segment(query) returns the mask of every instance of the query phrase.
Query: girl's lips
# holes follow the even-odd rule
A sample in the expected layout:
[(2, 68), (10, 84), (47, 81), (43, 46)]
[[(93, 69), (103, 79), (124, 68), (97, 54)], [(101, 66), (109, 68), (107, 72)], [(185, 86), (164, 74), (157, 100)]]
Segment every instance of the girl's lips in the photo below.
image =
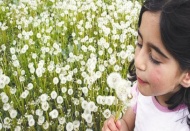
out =
[(149, 83), (144, 81), (138, 77), (137, 78), (137, 82), (138, 80), (139, 84), (146, 84)]

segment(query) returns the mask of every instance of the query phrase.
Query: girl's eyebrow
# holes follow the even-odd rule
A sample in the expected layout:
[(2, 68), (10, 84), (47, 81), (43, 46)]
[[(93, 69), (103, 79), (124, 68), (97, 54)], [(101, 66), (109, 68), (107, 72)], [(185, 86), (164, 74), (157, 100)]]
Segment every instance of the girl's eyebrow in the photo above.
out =
[(153, 44), (149, 42), (146, 44), (151, 48), (153, 49), (158, 53), (164, 57), (168, 59), (168, 57), (157, 47)]
[[(158, 53), (164, 57), (168, 59), (168, 57), (156, 46), (154, 46), (156, 45), (150, 42), (148, 42), (147, 45), (151, 48), (153, 49)], [(141, 33), (139, 29), (138, 30), (138, 34), (141, 38), (143, 40), (142, 34)]]

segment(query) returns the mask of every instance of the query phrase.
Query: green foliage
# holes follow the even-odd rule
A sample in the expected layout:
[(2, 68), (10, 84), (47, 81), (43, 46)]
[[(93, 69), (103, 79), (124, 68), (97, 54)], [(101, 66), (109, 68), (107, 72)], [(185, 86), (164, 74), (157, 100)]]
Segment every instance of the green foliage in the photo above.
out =
[[(27, 130), (63, 130), (75, 128), (79, 130), (91, 130), (99, 131), (101, 128), (106, 116), (105, 110), (108, 109), (113, 113), (118, 109), (114, 103), (110, 104), (105, 102), (110, 96), (114, 96), (114, 90), (108, 87), (107, 82), (107, 76), (112, 72), (118, 72), (126, 79), (128, 65), (134, 56), (134, 45), (137, 34), (136, 30), (137, 26), (138, 15), (140, 8), (139, 2), (108, 0), (103, 1), (97, 0), (67, 0), (63, 1), (55, 0), (16, 0), (0, 1), (0, 99), (0, 129), (4, 130), (8, 129), (12, 130), (16, 129)], [(101, 96), (101, 103), (97, 100)]]

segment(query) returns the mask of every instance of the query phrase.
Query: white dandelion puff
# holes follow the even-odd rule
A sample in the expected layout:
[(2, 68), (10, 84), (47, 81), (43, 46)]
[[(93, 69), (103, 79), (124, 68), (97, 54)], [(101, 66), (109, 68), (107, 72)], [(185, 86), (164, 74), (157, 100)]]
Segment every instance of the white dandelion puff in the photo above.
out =
[(56, 99), (57, 95), (57, 92), (56, 91), (52, 91), (50, 95), (52, 99)]
[(110, 73), (107, 79), (107, 83), (109, 87), (115, 89), (118, 82), (122, 79), (120, 74), (116, 72), (112, 72), (111, 75)]
[(126, 81), (128, 80), (123, 79), (119, 81), (116, 86), (115, 91), (116, 89), (116, 94), (119, 99), (125, 103), (128, 99), (128, 96), (132, 95), (131, 94), (131, 86), (129, 82)]
[(52, 119), (53, 119), (57, 118), (59, 114), (58, 110), (54, 109), (53, 109), (49, 114)]
[(68, 131), (72, 131), (74, 128), (73, 123), (69, 122), (66, 124), (66, 130)]
[(111, 111), (109, 109), (105, 109), (107, 110), (104, 110), (103, 114), (106, 119), (110, 117), (111, 115)]

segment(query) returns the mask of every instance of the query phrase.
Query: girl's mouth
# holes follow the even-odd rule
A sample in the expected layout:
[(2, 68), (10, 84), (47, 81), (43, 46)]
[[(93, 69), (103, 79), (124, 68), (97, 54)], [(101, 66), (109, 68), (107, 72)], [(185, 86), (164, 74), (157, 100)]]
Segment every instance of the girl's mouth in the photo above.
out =
[(138, 77), (137, 76), (137, 80), (139, 84), (147, 84), (148, 82), (143, 81), (143, 80)]

